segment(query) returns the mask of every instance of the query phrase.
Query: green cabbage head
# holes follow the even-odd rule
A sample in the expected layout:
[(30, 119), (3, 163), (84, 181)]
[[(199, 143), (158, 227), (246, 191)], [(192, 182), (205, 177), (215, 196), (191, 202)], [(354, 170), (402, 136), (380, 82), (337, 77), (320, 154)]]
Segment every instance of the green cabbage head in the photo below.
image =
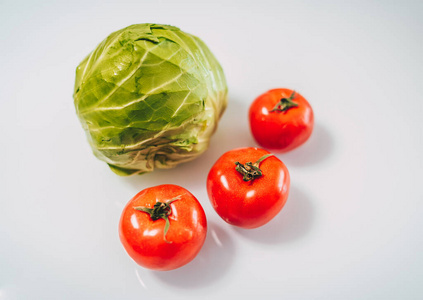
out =
[(114, 172), (120, 175), (140, 174), (151, 171), (155, 168), (170, 168), (182, 162), (189, 161), (197, 157), (207, 149), (210, 139), (227, 104), (227, 86), (222, 68), (207, 46), (197, 37), (172, 26), (153, 24), (137, 24), (122, 29), (111, 34), (96, 47), (77, 67), (74, 91), (74, 102), (77, 114), (96, 157), (106, 162)]

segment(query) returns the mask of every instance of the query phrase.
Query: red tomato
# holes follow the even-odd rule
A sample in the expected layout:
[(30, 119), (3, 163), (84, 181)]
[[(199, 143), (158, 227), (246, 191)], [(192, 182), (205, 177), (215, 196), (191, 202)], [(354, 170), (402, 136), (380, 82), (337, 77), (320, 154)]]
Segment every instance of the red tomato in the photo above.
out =
[(264, 225), (277, 215), (286, 203), (289, 191), (290, 179), (288, 170), (281, 160), (267, 151), (262, 149), (254, 148), (249, 147), (231, 150), (222, 155), (216, 162), (211, 169), (208, 175), (207, 182), (207, 189), (209, 198), (214, 208), (220, 217), (228, 223), (234, 225), (245, 228), (255, 228)]
[(170, 270), (178, 268), (192, 261), (203, 246), (206, 237), (207, 225), (205, 213), (200, 203), (188, 190), (176, 185), (165, 184), (144, 189), (129, 201), (122, 213), (119, 225), (119, 231), (120, 239), (129, 256), (138, 264), (146, 268), (157, 270)]
[(251, 132), (258, 144), (267, 149), (274, 150), (281, 152), (287, 152), (303, 144), (310, 136), (312, 132), (314, 124), (314, 116), (312, 108), (305, 98), (299, 94), (289, 89), (280, 88), (270, 90), (256, 98), (251, 105), (249, 111), (249, 120)]

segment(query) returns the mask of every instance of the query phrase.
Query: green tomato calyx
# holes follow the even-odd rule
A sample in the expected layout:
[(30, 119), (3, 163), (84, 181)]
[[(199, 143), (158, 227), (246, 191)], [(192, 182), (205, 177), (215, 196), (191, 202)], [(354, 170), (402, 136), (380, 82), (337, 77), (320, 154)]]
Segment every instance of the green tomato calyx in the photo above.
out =
[(170, 222), (168, 216), (171, 215), (172, 211), (170, 204), (175, 201), (180, 199), (181, 198), (180, 194), (179, 196), (173, 198), (165, 202), (162, 202), (158, 201), (154, 204), (153, 208), (143, 207), (142, 206), (134, 207), (135, 210), (141, 211), (149, 214), (151, 219), (154, 221), (161, 219), (165, 219), (164, 237), (164, 241), (167, 243), (171, 243), (173, 242), (169, 242), (166, 238), (166, 235), (168, 231), (170, 226)]
[(283, 97), (274, 107), (270, 112), (284, 112), (288, 110), (293, 107), (297, 107), (298, 105), (299, 104), (292, 101), (295, 97), (295, 91), (293, 91), (289, 98)]
[(266, 154), (257, 160), (255, 163), (249, 162), (242, 164), (239, 162), (235, 162), (236, 167), (235, 168), (237, 171), (243, 175), (243, 180), (246, 181), (251, 181), (263, 175), (263, 173), (259, 166), (262, 161), (271, 156), (273, 156), (273, 154)]

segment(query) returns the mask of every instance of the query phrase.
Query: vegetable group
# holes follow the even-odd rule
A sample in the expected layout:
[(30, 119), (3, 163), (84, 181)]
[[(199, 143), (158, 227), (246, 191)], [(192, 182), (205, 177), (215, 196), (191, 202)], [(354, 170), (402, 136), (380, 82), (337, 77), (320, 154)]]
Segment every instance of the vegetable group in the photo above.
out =
[[(194, 159), (206, 150), (210, 139), (227, 104), (227, 87), (222, 68), (207, 46), (198, 38), (169, 25), (149, 24), (137, 24), (119, 30), (111, 34), (96, 47), (77, 67), (74, 91), (74, 102), (76, 111), (95, 156), (106, 162), (113, 171), (119, 175), (143, 174), (158, 168), (170, 168), (180, 163)], [(207, 232), (206, 215), (200, 203), (188, 190), (176, 185), (164, 184), (144, 189), (129, 201), (123, 210), (119, 224), (119, 235), (123, 246), (131, 258), (141, 266), (155, 270), (171, 270), (181, 267), (194, 259), (204, 244)], [(264, 149), (248, 147), (231, 150), (223, 154), (210, 169), (207, 179), (207, 192), (212, 205), (220, 217), (230, 224), (244, 228), (254, 228), (262, 226), (275, 217), (285, 205), (289, 194), (290, 176), (287, 167), (274, 155)], [(273, 89), (261, 95), (251, 104), (249, 112), (250, 129), (258, 144), (265, 148), (285, 152), (300, 146), (309, 138), (313, 129), (314, 116), (310, 105), (300, 94), (288, 89)]]
[(290, 178), (288, 170), (284, 164), (277, 157), (262, 149), (249, 147), (231, 150), (222, 155), (211, 168), (207, 178), (207, 192), (212, 205), (221, 218), (230, 224), (245, 228), (255, 228), (263, 225), (267, 223), (278, 214), (285, 204), (288, 197), (290, 182)]
[(207, 229), (207, 222), (203, 208), (196, 198), (188, 190), (176, 185), (165, 184), (145, 189), (140, 192), (128, 202), (122, 213), (119, 225), (119, 233), (120, 239), (126, 251), (135, 262), (144, 267), (155, 270), (170, 270), (178, 268), (190, 262), (198, 253), (202, 247), (206, 237)]
[(275, 150), (279, 152), (286, 152), (296, 148), (304, 143), (310, 136), (312, 132), (314, 124), (314, 116), (312, 108), (305, 98), (298, 93), (292, 90), (279, 88), (270, 90), (256, 98), (249, 108), (249, 119), (251, 132), (258, 144), (266, 149)]
[(197, 157), (207, 149), (210, 139), (227, 104), (227, 87), (222, 68), (207, 46), (199, 38), (184, 32), (173, 26), (153, 24), (136, 24), (114, 32), (99, 44), (96, 49), (83, 60), (77, 68), (74, 92), (74, 102), (77, 114), (88, 138), (91, 148), (96, 156), (107, 163), (114, 172), (120, 175), (139, 174), (152, 171), (155, 167), (168, 168)]

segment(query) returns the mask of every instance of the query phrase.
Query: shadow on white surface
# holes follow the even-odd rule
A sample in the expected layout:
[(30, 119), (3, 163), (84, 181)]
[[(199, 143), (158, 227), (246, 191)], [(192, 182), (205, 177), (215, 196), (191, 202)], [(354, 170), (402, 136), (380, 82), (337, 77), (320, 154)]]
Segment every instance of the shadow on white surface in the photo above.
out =
[(296, 167), (305, 167), (316, 164), (321, 163), (329, 159), (333, 152), (335, 145), (334, 140), (328, 128), (321, 124), (316, 123), (312, 134), (308, 141), (299, 147), (287, 153), (281, 154), (277, 156), (289, 167), (291, 166)]
[(315, 216), (315, 209), (313, 204), (308, 195), (298, 188), (294, 186), (291, 186), (289, 197), (282, 211), (272, 220), (267, 224), (261, 227), (254, 229), (249, 229), (235, 228), (235, 231), (239, 234), (244, 237), (258, 242), (270, 244), (285, 243), (291, 242), (303, 238), (308, 234), (312, 227)]
[(120, 178), (121, 180), (130, 185), (137, 191), (149, 187), (164, 184), (175, 184), (187, 188), (192, 192), (190, 188), (200, 186), (204, 186), (205, 188), (207, 175), (213, 163), (205, 152), (205, 154), (193, 161), (181, 164), (171, 169), (157, 169), (150, 173)]
[(223, 280), (225, 274), (229, 269), (234, 259), (235, 253), (234, 243), (226, 232), (219, 226), (213, 223), (208, 223), (208, 234), (204, 246), (196, 258), (188, 264), (176, 270), (161, 272), (152, 271), (151, 273), (165, 284), (183, 289), (191, 289), (200, 288), (205, 286), (209, 286), (214, 282), (218, 280)]

